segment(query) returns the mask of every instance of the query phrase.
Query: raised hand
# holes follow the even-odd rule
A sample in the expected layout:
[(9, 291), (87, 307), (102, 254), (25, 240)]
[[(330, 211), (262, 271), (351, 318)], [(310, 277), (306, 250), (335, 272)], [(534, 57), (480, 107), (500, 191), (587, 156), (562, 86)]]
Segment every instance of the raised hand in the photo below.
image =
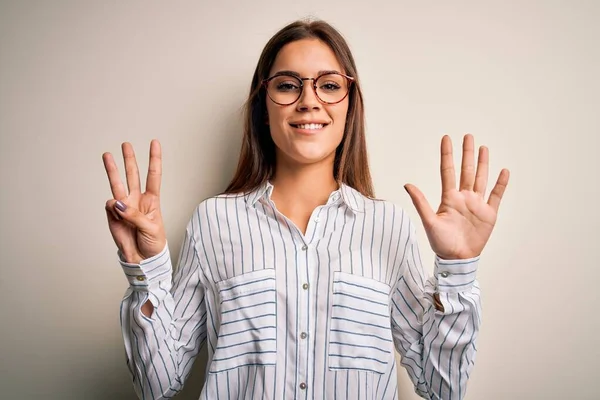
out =
[(166, 244), (166, 236), (160, 208), (160, 190), (162, 170), (162, 159), (160, 143), (154, 139), (150, 145), (150, 157), (145, 192), (141, 193), (139, 172), (133, 148), (129, 143), (122, 143), (122, 151), (124, 159), (128, 192), (122, 182), (116, 165), (111, 153), (104, 153), (102, 157), (109, 181), (113, 198), (106, 202), (106, 212), (110, 231), (117, 246), (127, 262), (136, 263), (160, 253)]
[(500, 173), (496, 183), (486, 203), (485, 196), (488, 178), (489, 156), (488, 149), (484, 146), (479, 148), (478, 162), (476, 171), (474, 161), (474, 140), (471, 134), (464, 136), (460, 185), (456, 189), (456, 183), (451, 140), (447, 135), (442, 138), (441, 149), (441, 170), (442, 190), (441, 203), (436, 213), (431, 207), (423, 194), (416, 186), (410, 184), (404, 185), (420, 216), (433, 251), (442, 259), (465, 259), (479, 256), (491, 235), (496, 222), (499, 205), (509, 180), (509, 170), (503, 169)]

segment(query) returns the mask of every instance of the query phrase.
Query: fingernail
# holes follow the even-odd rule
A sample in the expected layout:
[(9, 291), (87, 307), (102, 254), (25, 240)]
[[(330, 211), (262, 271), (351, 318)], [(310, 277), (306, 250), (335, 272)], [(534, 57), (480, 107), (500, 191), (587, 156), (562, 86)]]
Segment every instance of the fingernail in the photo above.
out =
[(125, 212), (127, 208), (127, 206), (123, 203), (122, 202), (117, 200), (115, 204), (115, 207), (122, 212)]

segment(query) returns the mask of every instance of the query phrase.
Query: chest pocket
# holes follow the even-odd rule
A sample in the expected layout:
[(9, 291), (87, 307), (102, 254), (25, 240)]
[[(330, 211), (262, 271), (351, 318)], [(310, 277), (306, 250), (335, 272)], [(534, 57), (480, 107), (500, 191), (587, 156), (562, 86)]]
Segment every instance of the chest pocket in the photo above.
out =
[(213, 373), (248, 365), (275, 365), (277, 348), (276, 343), (276, 282), (274, 269), (262, 269), (233, 277), (217, 283), (220, 301), (220, 325), (217, 343), (209, 371)]
[(390, 322), (389, 301), (390, 287), (384, 283), (371, 279), (342, 272), (334, 272), (332, 311), (329, 345), (329, 368), (333, 370), (348, 369), (364, 370), (382, 374), (387, 370), (388, 364), (393, 358), (393, 345)]

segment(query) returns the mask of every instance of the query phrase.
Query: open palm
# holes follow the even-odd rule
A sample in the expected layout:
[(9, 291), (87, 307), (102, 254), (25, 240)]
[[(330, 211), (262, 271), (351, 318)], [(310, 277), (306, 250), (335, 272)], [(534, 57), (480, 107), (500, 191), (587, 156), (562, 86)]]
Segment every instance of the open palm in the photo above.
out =
[(475, 171), (474, 154), (474, 140), (472, 135), (465, 135), (463, 142), (463, 149), (460, 182), (460, 187), (456, 188), (456, 182), (451, 139), (447, 136), (442, 137), (441, 150), (441, 170), (442, 190), (441, 203), (435, 213), (426, 198), (416, 186), (409, 184), (405, 186), (421, 218), (432, 249), (441, 259), (465, 259), (479, 256), (489, 239), (495, 225), (499, 206), (509, 179), (509, 170), (503, 169), (500, 173), (496, 183), (486, 203), (485, 196), (488, 178), (489, 158), (488, 150), (485, 146), (479, 147), (478, 163)]
[(127, 261), (135, 263), (160, 253), (166, 244), (166, 237), (160, 209), (160, 189), (162, 169), (161, 150), (159, 141), (153, 140), (150, 146), (150, 158), (145, 193), (141, 193), (139, 172), (133, 148), (130, 143), (123, 143), (122, 148), (125, 166), (128, 192), (122, 182), (115, 161), (110, 153), (103, 153), (103, 161), (108, 176), (113, 198), (106, 202), (106, 210), (110, 231), (117, 246)]

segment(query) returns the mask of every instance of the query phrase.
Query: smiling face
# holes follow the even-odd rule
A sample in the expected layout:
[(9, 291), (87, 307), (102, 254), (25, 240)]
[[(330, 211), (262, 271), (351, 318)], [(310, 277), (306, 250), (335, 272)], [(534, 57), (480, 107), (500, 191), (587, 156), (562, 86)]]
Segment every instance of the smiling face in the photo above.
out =
[[(300, 165), (319, 163), (331, 164), (332, 172), (335, 155), (335, 151), (343, 138), (349, 102), (348, 97), (336, 104), (326, 104), (321, 102), (314, 92), (312, 80), (304, 80), (304, 88), (298, 100), (290, 105), (279, 105), (270, 98), (266, 98), (269, 126), (272, 139), (276, 146), (276, 157), (278, 166), (282, 163)], [(287, 44), (280, 50), (270, 71), (269, 77), (283, 71), (289, 71), (303, 78), (316, 78), (324, 71), (335, 71), (344, 73), (332, 50), (324, 43), (317, 39), (304, 39)], [(323, 90), (336, 90), (329, 82), (324, 82)], [(289, 86), (278, 86), (285, 88)]]

